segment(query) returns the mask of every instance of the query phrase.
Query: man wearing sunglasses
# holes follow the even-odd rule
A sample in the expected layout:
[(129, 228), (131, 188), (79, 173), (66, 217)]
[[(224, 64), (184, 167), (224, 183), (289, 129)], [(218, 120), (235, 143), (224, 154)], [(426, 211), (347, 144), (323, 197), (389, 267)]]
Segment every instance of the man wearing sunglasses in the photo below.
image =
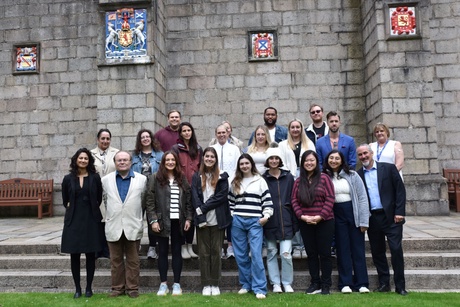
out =
[(323, 119), (323, 107), (316, 104), (312, 104), (309, 110), (310, 118), (312, 119), (312, 123), (305, 129), (305, 131), (309, 139), (316, 145), (316, 141), (323, 136), (329, 133), (329, 129), (327, 123)]

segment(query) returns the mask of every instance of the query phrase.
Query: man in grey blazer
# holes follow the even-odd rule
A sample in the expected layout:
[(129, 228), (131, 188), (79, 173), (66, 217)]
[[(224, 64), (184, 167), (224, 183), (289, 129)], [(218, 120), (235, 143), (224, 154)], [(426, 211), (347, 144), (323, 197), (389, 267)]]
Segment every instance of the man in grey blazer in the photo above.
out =
[(107, 175), (102, 178), (103, 196), (106, 208), (105, 233), (108, 243), (110, 252), (112, 285), (112, 290), (111, 297), (116, 297), (125, 293), (132, 298), (137, 298), (139, 295), (139, 276), (140, 266), (138, 253), (140, 243), (143, 233), (143, 218), (142, 216), (143, 196), (146, 186), (147, 179), (144, 175), (131, 171), (132, 157), (128, 152), (120, 151), (114, 156), (116, 171)]

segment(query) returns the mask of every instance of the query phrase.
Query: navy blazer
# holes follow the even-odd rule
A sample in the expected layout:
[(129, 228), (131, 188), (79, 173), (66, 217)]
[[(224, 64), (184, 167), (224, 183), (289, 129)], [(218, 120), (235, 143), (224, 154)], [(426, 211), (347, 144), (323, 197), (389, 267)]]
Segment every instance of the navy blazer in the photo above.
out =
[[(62, 194), (63, 204), (66, 210), (64, 221), (65, 225), (69, 226), (72, 222), (75, 205), (75, 192), (79, 183), (78, 178), (73, 174), (69, 174), (64, 177), (62, 184)], [(102, 215), (99, 207), (102, 202), (102, 188), (101, 179), (98, 173), (89, 173), (88, 174), (89, 195), (92, 212), (93, 217), (97, 223), (100, 223), (102, 219)]]
[[(339, 136), (338, 147), (339, 151), (343, 154), (350, 169), (354, 170), (356, 167), (356, 160), (357, 162), (356, 153), (356, 148), (354, 138), (342, 133), (340, 133)], [(317, 140), (316, 145), (316, 151), (318, 155), (321, 169), (324, 162), (324, 160), (331, 150), (332, 151), (329, 134), (328, 134)]]
[[(405, 216), (406, 192), (404, 184), (395, 165), (393, 164), (373, 161), (377, 166), (377, 173), (379, 192), (382, 205), (388, 221), (394, 222), (394, 216), (397, 215)], [(366, 188), (366, 192), (368, 195), (367, 188), (367, 184), (364, 177), (364, 170), (362, 168), (357, 171), (363, 181)]]

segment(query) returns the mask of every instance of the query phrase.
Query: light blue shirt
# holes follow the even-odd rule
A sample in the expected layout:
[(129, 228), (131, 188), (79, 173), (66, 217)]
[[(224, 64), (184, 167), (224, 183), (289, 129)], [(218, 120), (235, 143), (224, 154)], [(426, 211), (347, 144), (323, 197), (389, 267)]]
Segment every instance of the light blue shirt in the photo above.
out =
[(368, 170), (365, 168), (363, 168), (364, 172), (364, 176), (366, 183), (368, 193), (369, 197), (371, 210), (374, 210), (383, 209), (381, 202), (378, 184), (377, 171), (377, 162), (374, 161), (374, 165)]
[(128, 175), (124, 178), (121, 177), (121, 174), (120, 176), (117, 170), (116, 173), (116, 182), (119, 195), (121, 199), (123, 203), (124, 202), (128, 193), (130, 185), (131, 179), (133, 176), (134, 178), (134, 173), (132, 169), (131, 169)]

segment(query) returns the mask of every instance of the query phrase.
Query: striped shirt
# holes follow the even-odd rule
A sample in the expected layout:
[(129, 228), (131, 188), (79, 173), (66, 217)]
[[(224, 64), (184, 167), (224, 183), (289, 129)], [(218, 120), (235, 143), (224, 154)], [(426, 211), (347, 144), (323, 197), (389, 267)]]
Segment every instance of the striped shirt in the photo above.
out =
[(170, 181), (170, 187), (171, 191), (170, 196), (170, 219), (179, 219), (180, 206), (179, 205), (179, 198), (180, 194), (179, 187), (176, 182), (177, 181), (171, 180)]

